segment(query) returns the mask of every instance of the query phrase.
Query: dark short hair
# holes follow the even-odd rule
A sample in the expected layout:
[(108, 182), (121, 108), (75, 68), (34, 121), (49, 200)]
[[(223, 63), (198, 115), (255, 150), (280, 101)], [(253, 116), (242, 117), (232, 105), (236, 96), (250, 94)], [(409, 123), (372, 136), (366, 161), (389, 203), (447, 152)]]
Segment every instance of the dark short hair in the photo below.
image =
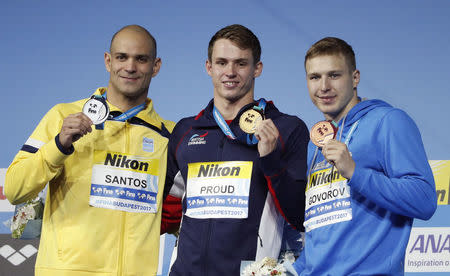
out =
[(151, 33), (146, 29), (143, 27), (139, 25), (128, 25), (123, 27), (114, 34), (111, 40), (110, 45), (110, 53), (111, 51), (112, 45), (114, 40), (119, 33), (124, 30), (132, 30), (137, 32), (141, 32), (145, 34), (147, 36), (151, 43), (153, 47), (153, 53), (151, 53), (151, 58), (155, 59), (157, 55), (157, 44), (155, 39)]
[(318, 56), (329, 55), (337, 55), (341, 54), (345, 59), (350, 71), (354, 71), (356, 69), (356, 65), (355, 54), (351, 46), (343, 40), (335, 37), (325, 37), (312, 45), (306, 53), (304, 62), (305, 68), (307, 60)]
[(230, 40), (237, 45), (240, 49), (251, 49), (254, 61), (255, 64), (260, 61), (261, 53), (261, 48), (259, 40), (253, 32), (244, 26), (238, 24), (234, 24), (225, 27), (219, 30), (211, 39), (209, 43), (208, 50), (208, 60), (211, 61), (213, 48), (216, 41), (220, 39), (226, 39)]

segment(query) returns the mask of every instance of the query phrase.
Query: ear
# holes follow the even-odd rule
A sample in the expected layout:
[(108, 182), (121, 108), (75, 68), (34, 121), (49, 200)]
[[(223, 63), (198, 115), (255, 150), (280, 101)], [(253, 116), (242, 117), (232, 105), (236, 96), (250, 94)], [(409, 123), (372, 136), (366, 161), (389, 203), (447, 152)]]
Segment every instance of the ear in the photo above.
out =
[(263, 63), (260, 61), (258, 62), (257, 62), (255, 66), (254, 77), (255, 78), (260, 76), (262, 72), (263, 67)]
[(208, 60), (210, 59), (206, 60), (205, 67), (207, 72), (209, 76), (212, 76), (212, 63)]
[(104, 59), (106, 70), (109, 72), (111, 72), (111, 57), (110, 53), (106, 52), (104, 54)]
[(162, 59), (157, 57), (154, 62), (153, 67), (153, 69), (152, 78), (156, 76), (159, 72), (160, 68), (162, 64)]
[(360, 81), (360, 71), (356, 69), (355, 69), (352, 74), (352, 77), (353, 89), (356, 89)]

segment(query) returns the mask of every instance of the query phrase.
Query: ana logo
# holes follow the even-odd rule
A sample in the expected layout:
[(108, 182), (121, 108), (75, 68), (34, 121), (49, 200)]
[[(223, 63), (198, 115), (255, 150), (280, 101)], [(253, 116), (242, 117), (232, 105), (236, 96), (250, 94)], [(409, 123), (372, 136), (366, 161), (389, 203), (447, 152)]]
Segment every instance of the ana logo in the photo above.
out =
[(450, 227), (412, 227), (410, 236), (405, 256), (405, 272), (450, 272)]
[(4, 257), (6, 259), (12, 264), (15, 266), (19, 265), (35, 254), (36, 254), (37, 250), (34, 246), (28, 244), (18, 251), (17, 251), (9, 245), (5, 245), (0, 248), (0, 256)]
[(206, 143), (205, 137), (208, 135), (208, 131), (205, 131), (207, 132), (201, 135), (195, 134), (190, 137), (188, 144), (188, 146), (193, 145), (207, 144)]

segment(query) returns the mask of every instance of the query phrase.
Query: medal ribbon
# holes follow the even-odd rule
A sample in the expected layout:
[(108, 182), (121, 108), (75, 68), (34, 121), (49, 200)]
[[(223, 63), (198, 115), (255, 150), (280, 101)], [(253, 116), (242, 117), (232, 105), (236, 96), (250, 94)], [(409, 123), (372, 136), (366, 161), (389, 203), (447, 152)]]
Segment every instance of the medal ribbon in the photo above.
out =
[[(123, 122), (135, 116), (136, 115), (145, 108), (145, 103), (143, 103), (139, 105), (134, 107), (123, 113), (115, 117), (107, 118), (109, 119)], [(98, 129), (103, 129), (104, 127), (104, 123), (100, 124), (102, 125), (98, 125), (95, 127)], [(105, 92), (101, 97), (106, 100), (107, 99), (106, 94)]]
[[(115, 117), (111, 118), (108, 119), (110, 119), (123, 122), (135, 116), (136, 115), (145, 108), (145, 102), (141, 104), (132, 108), (125, 112)], [(101, 96), (106, 99), (105, 100), (107, 99), (107, 95), (105, 92), (105, 94)]]
[(112, 120), (119, 121), (123, 122), (135, 116), (136, 115), (145, 108), (145, 103), (139, 105), (134, 107), (123, 113), (118, 116), (111, 118)]
[[(258, 143), (258, 140), (254, 135), (250, 134), (245, 134), (239, 137), (236, 137), (236, 136), (232, 131), (221, 114), (220, 113), (216, 108), (214, 105), (213, 111), (213, 115), (216, 122), (226, 136), (230, 139), (237, 139), (245, 142), (249, 145), (253, 145)], [(267, 102), (263, 99), (259, 99), (258, 106), (254, 106), (253, 109), (261, 111), (264, 113)]]

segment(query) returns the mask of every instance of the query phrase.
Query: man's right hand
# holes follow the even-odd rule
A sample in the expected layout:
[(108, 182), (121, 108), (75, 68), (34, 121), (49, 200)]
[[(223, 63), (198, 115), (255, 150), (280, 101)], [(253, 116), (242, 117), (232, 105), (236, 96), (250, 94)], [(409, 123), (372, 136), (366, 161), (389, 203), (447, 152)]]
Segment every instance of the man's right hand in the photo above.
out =
[(72, 143), (76, 141), (89, 132), (89, 134), (92, 130), (91, 125), (93, 124), (91, 120), (84, 114), (81, 112), (79, 113), (71, 114), (64, 119), (59, 137), (59, 141), (64, 148), (68, 149), (71, 147)]

